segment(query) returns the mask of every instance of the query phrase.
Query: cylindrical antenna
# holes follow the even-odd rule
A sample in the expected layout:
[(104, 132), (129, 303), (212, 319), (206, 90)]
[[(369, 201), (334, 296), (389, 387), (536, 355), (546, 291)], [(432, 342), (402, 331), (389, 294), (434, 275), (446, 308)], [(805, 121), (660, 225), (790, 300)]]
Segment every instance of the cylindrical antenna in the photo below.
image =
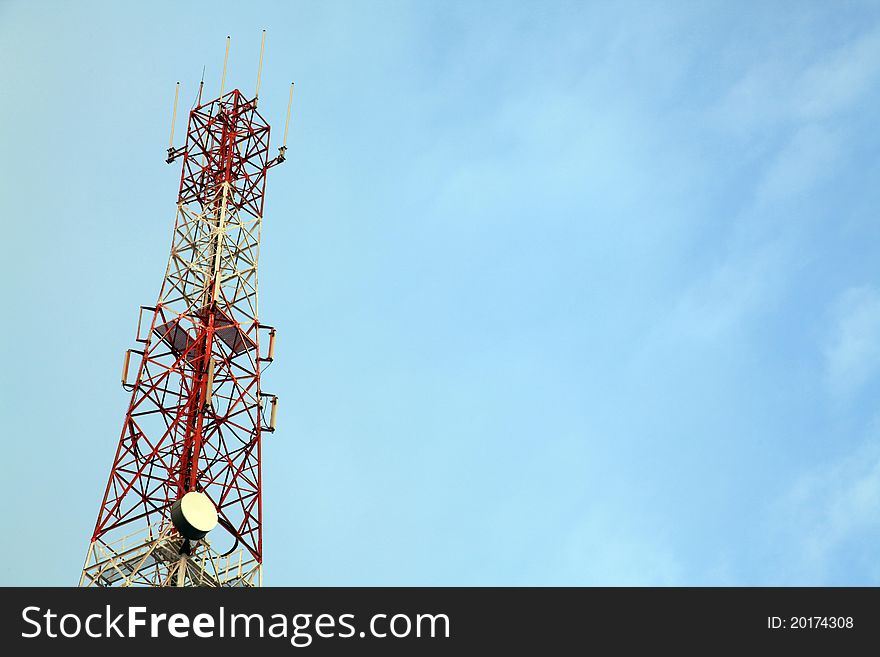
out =
[(131, 352), (131, 350), (128, 350), (125, 352), (124, 359), (121, 380), (124, 387), (127, 381), (128, 375)]
[(269, 335), (269, 342), (267, 358), (268, 361), (272, 361), (274, 358), (275, 342), (276, 336), (276, 332), (273, 328)]
[(271, 409), (269, 427), (269, 432), (274, 432), (276, 428), (277, 413), (278, 401), (278, 396), (274, 394), (271, 403)]
[(263, 60), (264, 49), (266, 37), (266, 31), (265, 28), (262, 32), (262, 37), (260, 54), (258, 70), (255, 95), (255, 100), (258, 98), (260, 85), (261, 75), (261, 71)]
[(180, 83), (178, 81), (175, 88), (175, 95), (173, 109), (170, 138), (169, 149), (173, 149), (173, 141), (176, 118), (176, 113), (178, 102), (179, 97)]
[(220, 96), (221, 100), (224, 92), (224, 91), (228, 57), (231, 37), (227, 35), (226, 49), (225, 53), (223, 71), (221, 81)]
[(283, 146), (286, 150), (286, 145), (287, 141), (289, 125), (291, 111), (292, 101), (294, 89), (294, 83), (292, 82), (290, 87), (289, 102), (287, 112), (287, 116), (285, 126), (284, 138), (283, 142)]

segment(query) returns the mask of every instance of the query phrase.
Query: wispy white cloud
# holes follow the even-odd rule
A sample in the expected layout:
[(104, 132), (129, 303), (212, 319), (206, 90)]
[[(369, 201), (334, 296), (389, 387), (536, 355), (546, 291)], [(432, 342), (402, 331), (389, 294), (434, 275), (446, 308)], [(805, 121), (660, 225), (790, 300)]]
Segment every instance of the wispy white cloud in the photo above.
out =
[(768, 240), (761, 244), (733, 249), (680, 291), (664, 315), (643, 335), (635, 352), (635, 362), (655, 357), (658, 349), (665, 351), (670, 344), (694, 346), (712, 344), (740, 345), (735, 339), (739, 332), (749, 327), (781, 294), (790, 274), (791, 260), (788, 244), (783, 240)]
[[(736, 142), (741, 164), (752, 160), (758, 166), (750, 182), (751, 199), (733, 220), (730, 247), (726, 257), (683, 294), (675, 310), (675, 324), (689, 327), (694, 336), (717, 337), (756, 310), (781, 290), (793, 273), (794, 260), (789, 256), (801, 239), (801, 229), (805, 219), (785, 205), (815, 194), (817, 187), (834, 176), (848, 160), (853, 138), (839, 114), (855, 107), (875, 87), (880, 75), (880, 28), (873, 28), (835, 48), (803, 47), (811, 41), (799, 35), (789, 52), (779, 52), (750, 67), (723, 93), (714, 113), (723, 131)], [(840, 344), (834, 351), (831, 379), (842, 381), (845, 369), (855, 378), (865, 365), (848, 363), (848, 353), (856, 344)], [(859, 330), (853, 322), (869, 321), (861, 315), (852, 318), (849, 333)], [(743, 150), (743, 142), (751, 145)]]
[(809, 124), (797, 130), (790, 140), (778, 152), (759, 182), (756, 193), (756, 204), (759, 208), (778, 201), (784, 201), (804, 192), (834, 172), (835, 166), (841, 156), (842, 147), (840, 135), (831, 130), (816, 124)]
[(865, 286), (847, 289), (840, 297), (833, 312), (833, 323), (830, 336), (824, 350), (827, 382), (832, 393), (839, 398), (850, 396), (875, 376), (880, 368), (880, 293), (872, 287)]
[(769, 247), (735, 255), (722, 262), (703, 279), (698, 281), (680, 299), (672, 318), (677, 333), (705, 340), (717, 339), (739, 326), (765, 303), (775, 292), (774, 281), (779, 279), (771, 274), (778, 271), (784, 263), (784, 258), (777, 248)]
[(789, 490), (776, 510), (789, 535), (785, 541), (787, 568), (786, 578), (801, 584), (821, 585), (839, 581), (841, 571), (855, 568), (874, 581), (863, 581), (864, 584), (880, 584), (880, 570), (870, 565), (880, 544), (878, 533), (880, 526), (880, 440), (876, 436), (836, 463), (802, 476)]
[(874, 28), (834, 50), (822, 50), (807, 56), (774, 57), (749, 69), (732, 85), (719, 104), (718, 114), (723, 124), (733, 129), (748, 130), (790, 121), (810, 123), (827, 119), (855, 105), (875, 87), (880, 75), (880, 28)]
[(862, 99), (865, 94), (875, 86), (880, 76), (880, 28), (875, 28), (832, 52), (805, 70), (796, 81), (792, 90), (791, 105), (794, 111), (802, 117), (811, 120), (824, 118), (851, 107)]

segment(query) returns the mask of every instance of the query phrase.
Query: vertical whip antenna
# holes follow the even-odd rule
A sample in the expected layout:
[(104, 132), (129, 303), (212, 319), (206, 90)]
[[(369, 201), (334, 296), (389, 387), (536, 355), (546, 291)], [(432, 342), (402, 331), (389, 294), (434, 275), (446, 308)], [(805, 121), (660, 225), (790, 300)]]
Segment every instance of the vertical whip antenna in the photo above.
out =
[(293, 94), (294, 90), (294, 84), (292, 81), (290, 89), (289, 100), (285, 125), (285, 129), (283, 143), (283, 147), (286, 151), (286, 145), (287, 141), (291, 110)]
[(255, 102), (258, 98), (259, 92), (264, 51), (266, 36), (266, 31), (265, 28), (262, 32), (261, 46), (257, 77), (255, 95)]
[(224, 91), (228, 57), (231, 37), (227, 35), (226, 47), (224, 59), (223, 73), (222, 73), (220, 93), (220, 98), (222, 98)]
[(180, 86), (180, 82), (178, 81), (175, 87), (175, 96), (174, 100), (170, 136), (169, 149), (173, 149), (173, 141), (176, 118), (176, 112), (178, 104)]
[(287, 142), (289, 127), (293, 95), (294, 87), (293, 81), (291, 84), (285, 126), (284, 132), (283, 145), (279, 149), (278, 155), (269, 162), (267, 166), (270, 167), (275, 166), (284, 162), (286, 158)]
[(205, 72), (206, 67), (204, 65), (199, 86), (198, 97), (195, 106), (201, 106), (201, 101), (203, 88), (204, 84)]

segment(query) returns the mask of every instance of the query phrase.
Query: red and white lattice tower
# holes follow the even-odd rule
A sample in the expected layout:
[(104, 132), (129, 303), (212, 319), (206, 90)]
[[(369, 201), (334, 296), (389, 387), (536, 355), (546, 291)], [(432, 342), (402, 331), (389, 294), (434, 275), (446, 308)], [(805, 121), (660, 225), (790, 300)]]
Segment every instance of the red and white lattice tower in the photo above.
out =
[(126, 352), (122, 384), (132, 395), (81, 577), (80, 586), (257, 586), (262, 578), (261, 440), (263, 432), (274, 431), (277, 397), (260, 389), (261, 370), (273, 359), (275, 330), (259, 321), (257, 270), (267, 171), (284, 160), (285, 145), (273, 159), (269, 157), (270, 127), (257, 110), (257, 95), (249, 99), (238, 88), (224, 94), (222, 83), (219, 97), (205, 103), (198, 100), (189, 115), (185, 145), (175, 148), (169, 148), (167, 162), (182, 158), (182, 171), (170, 257), (156, 306), (141, 307), (136, 339), (140, 346)]

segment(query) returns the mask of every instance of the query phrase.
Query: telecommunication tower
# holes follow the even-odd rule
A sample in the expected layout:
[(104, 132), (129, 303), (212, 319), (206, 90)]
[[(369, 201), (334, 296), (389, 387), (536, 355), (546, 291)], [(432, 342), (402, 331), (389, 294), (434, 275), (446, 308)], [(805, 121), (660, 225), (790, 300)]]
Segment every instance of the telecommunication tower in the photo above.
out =
[(255, 95), (251, 99), (238, 89), (224, 91), (229, 45), (228, 37), (219, 97), (202, 102), (203, 80), (189, 116), (185, 144), (174, 147), (174, 125), (180, 88), (176, 86), (168, 164), (182, 158), (182, 170), (170, 257), (156, 305), (141, 307), (135, 339), (140, 346), (125, 353), (121, 382), (131, 398), (80, 580), (80, 586), (259, 586), (262, 582), (261, 434), (275, 430), (277, 397), (261, 389), (261, 372), (274, 358), (275, 330), (258, 319), (257, 267), (267, 170), (284, 161), (293, 90), (291, 84), (283, 144), (274, 158), (269, 157), (270, 127), (257, 110), (265, 36), (263, 32)]

